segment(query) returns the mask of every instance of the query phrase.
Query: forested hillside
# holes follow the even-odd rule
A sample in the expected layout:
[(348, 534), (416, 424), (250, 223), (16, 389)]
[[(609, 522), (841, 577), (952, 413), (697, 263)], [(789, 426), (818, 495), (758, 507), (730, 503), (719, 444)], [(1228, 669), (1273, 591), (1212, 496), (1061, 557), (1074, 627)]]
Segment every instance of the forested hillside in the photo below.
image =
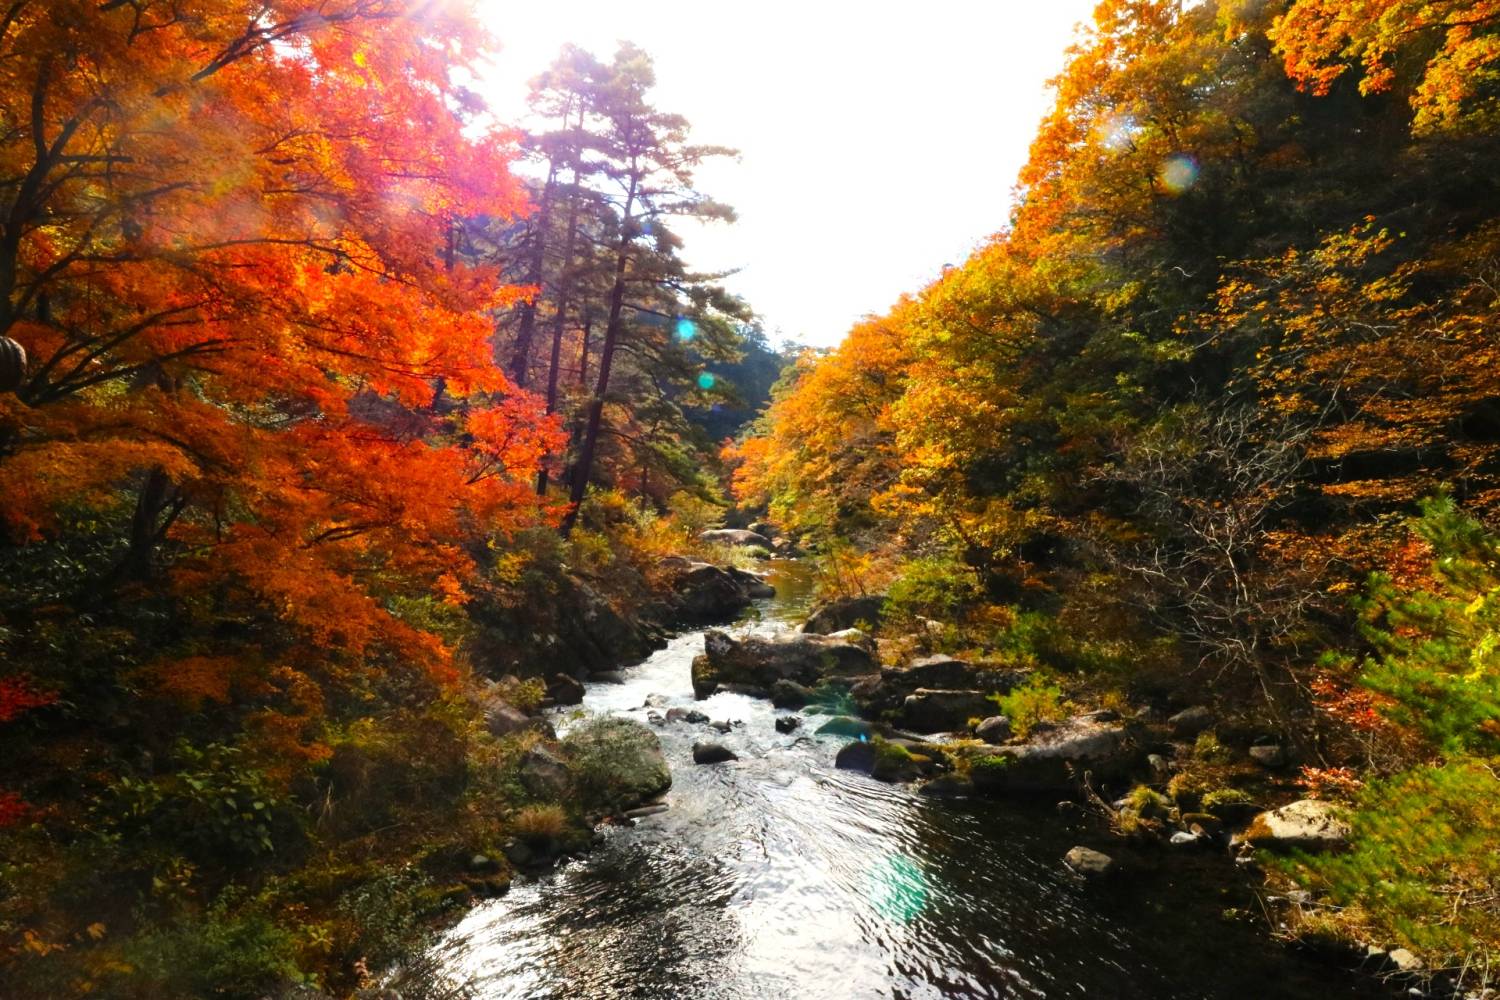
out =
[(1500, 946), (1495, 860), (1500, 844), (1500, 672), (1494, 659), (1500, 483), (1500, 117), (1500, 8), (1488, 3), (1104, 0), (1056, 83), (1056, 106), (1036, 134), (1011, 220), (959, 268), (853, 329), (831, 355), (804, 357), (754, 433), (729, 449), (737, 496), (830, 552), (832, 590), (885, 592), (900, 611), (950, 622), (941, 645), (1036, 668), (1059, 686), (1036, 696), (1110, 706), (1206, 699), (1247, 727), (1294, 743), (1308, 792), (1355, 804), (1354, 845), (1347, 855), (1285, 866), (1326, 905), (1308, 910), (1306, 931), (1404, 943), (1438, 967), (1485, 969)]

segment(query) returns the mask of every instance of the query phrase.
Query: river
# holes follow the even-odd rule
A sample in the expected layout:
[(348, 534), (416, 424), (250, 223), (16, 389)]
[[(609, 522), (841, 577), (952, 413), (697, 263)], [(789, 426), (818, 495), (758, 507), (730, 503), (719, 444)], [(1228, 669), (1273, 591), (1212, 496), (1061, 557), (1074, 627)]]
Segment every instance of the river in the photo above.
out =
[[(1223, 859), (1169, 854), (1108, 886), (1086, 884), (1061, 866), (1061, 854), (1080, 841), (1114, 851), (1108, 840), (1041, 804), (934, 800), (832, 766), (840, 738), (809, 736), (816, 720), (790, 736), (775, 733), (770, 703), (725, 692), (695, 703), (689, 678), (690, 660), (703, 649), (703, 632), (694, 630), (627, 672), (627, 683), (590, 685), (582, 709), (644, 719), (650, 694), (742, 724), (722, 739), (706, 727), (677, 724), (658, 730), (675, 778), (668, 811), (607, 831), (601, 848), (542, 877), (518, 880), (508, 896), (476, 907), (438, 945), (441, 965), (487, 1000), (526, 998), (577, 1000), (635, 997), (725, 1000), (732, 998), (1150, 998), (1329, 1000), (1392, 995), (1366, 978), (1298, 955), (1276, 945), (1255, 921), (1225, 919), (1227, 908), (1258, 909), (1254, 896), (1223, 873)], [(798, 563), (773, 562), (769, 567), (778, 597), (760, 602), (736, 628), (772, 631), (794, 626), (808, 611), (809, 579)], [(694, 766), (689, 748), (696, 739), (718, 738), (741, 756), (731, 764)]]

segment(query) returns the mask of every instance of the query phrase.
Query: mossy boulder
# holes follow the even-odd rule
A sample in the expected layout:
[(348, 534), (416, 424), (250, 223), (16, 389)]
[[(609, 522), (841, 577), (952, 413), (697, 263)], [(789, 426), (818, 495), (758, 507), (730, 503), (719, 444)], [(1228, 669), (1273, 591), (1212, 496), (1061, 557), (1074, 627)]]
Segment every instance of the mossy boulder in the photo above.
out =
[(921, 774), (923, 761), (899, 744), (877, 740), (871, 774), (876, 779), (888, 782), (905, 782), (913, 780)]
[(562, 739), (562, 748), (567, 758), (583, 808), (616, 812), (637, 806), (664, 793), (672, 784), (671, 772), (655, 733), (642, 724), (628, 719), (606, 716), (589, 720), (577, 726)]
[(1034, 730), (1027, 743), (996, 748), (993, 754), (980, 760), (1004, 759), (1005, 767), (993, 767), (985, 779), (975, 772), (976, 786), (991, 793), (1044, 794), (1065, 793), (1074, 790), (1085, 771), (1099, 780), (1113, 780), (1128, 774), (1136, 762), (1137, 749), (1121, 724), (1080, 716), (1058, 724)]
[(876, 727), (868, 721), (840, 715), (836, 715), (829, 718), (819, 726), (815, 733), (819, 735), (832, 735), (868, 739), (876, 734)]
[(991, 754), (971, 760), (969, 771), (971, 780), (975, 789), (982, 792), (1000, 791), (1006, 787), (1013, 758), (1004, 755)]

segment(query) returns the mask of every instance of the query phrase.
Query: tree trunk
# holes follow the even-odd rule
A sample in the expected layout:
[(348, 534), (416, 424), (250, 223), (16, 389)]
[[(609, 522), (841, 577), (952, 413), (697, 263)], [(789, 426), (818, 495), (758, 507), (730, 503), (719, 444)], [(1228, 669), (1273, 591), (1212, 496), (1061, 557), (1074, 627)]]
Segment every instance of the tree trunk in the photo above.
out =
[[(573, 166), (573, 196), (569, 204), (567, 230), (561, 264), (558, 274), (557, 293), (553, 320), (546, 403), (546, 413), (550, 415), (556, 411), (558, 393), (561, 346), (565, 330), (571, 287), (571, 268), (575, 248), (578, 220), (578, 172), (576, 162)], [(548, 472), (545, 456), (538, 471), (536, 491), (539, 496), (545, 496), (548, 483)]]
[[(526, 284), (537, 288), (539, 298), (544, 269), (546, 241), (556, 180), (557, 170), (555, 161), (550, 167), (538, 212), (532, 249), (526, 280)], [(524, 388), (527, 382), (529, 362), (534, 336), (537, 298), (533, 299), (521, 305), (520, 322), (510, 364), (509, 376), (515, 388)]]
[(570, 493), (571, 508), (562, 525), (562, 532), (565, 537), (570, 533), (577, 518), (578, 508), (585, 494), (591, 475), (614, 352), (620, 332), (625, 284), (625, 275), (629, 257), (630, 236), (626, 235), (622, 239), (616, 263), (614, 284), (611, 290), (609, 314), (600, 360), (599, 374), (594, 395), (588, 406), (583, 442), (575, 468)]
[(101, 590), (106, 593), (123, 583), (148, 579), (152, 573), (155, 550), (184, 506), (184, 500), (174, 487), (164, 470), (156, 466), (148, 474), (142, 486), (132, 518), (127, 550), (120, 562), (108, 575)]
[(581, 350), (578, 377), (578, 384), (581, 389), (587, 385), (588, 354), (590, 345), (592, 318), (586, 314), (581, 333)]

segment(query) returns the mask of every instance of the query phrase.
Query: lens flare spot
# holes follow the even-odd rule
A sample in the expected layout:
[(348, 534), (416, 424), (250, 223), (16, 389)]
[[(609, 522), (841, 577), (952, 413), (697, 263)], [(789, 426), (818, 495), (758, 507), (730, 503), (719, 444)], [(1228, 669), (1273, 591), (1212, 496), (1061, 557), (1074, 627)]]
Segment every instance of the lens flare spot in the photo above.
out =
[(1128, 149), (1131, 145), (1134, 137), (1140, 130), (1133, 117), (1122, 114), (1109, 114), (1100, 119), (1096, 124), (1094, 130), (1095, 141), (1105, 148), (1113, 152), (1118, 152)]
[(675, 335), (677, 340), (684, 343), (693, 340), (696, 336), (696, 326), (692, 320), (683, 317), (677, 319), (675, 326)]
[(716, 380), (713, 374), (705, 372), (698, 376), (697, 383), (700, 389), (705, 390), (711, 389), (714, 385)]
[(894, 922), (908, 923), (920, 915), (927, 905), (929, 897), (928, 880), (916, 861), (907, 856), (893, 855), (877, 865), (871, 873), (868, 893), (872, 905), (881, 916)]
[(1199, 177), (1200, 169), (1196, 160), (1192, 156), (1181, 155), (1172, 157), (1164, 161), (1158, 173), (1158, 179), (1163, 190), (1172, 195), (1180, 195), (1194, 187)]

